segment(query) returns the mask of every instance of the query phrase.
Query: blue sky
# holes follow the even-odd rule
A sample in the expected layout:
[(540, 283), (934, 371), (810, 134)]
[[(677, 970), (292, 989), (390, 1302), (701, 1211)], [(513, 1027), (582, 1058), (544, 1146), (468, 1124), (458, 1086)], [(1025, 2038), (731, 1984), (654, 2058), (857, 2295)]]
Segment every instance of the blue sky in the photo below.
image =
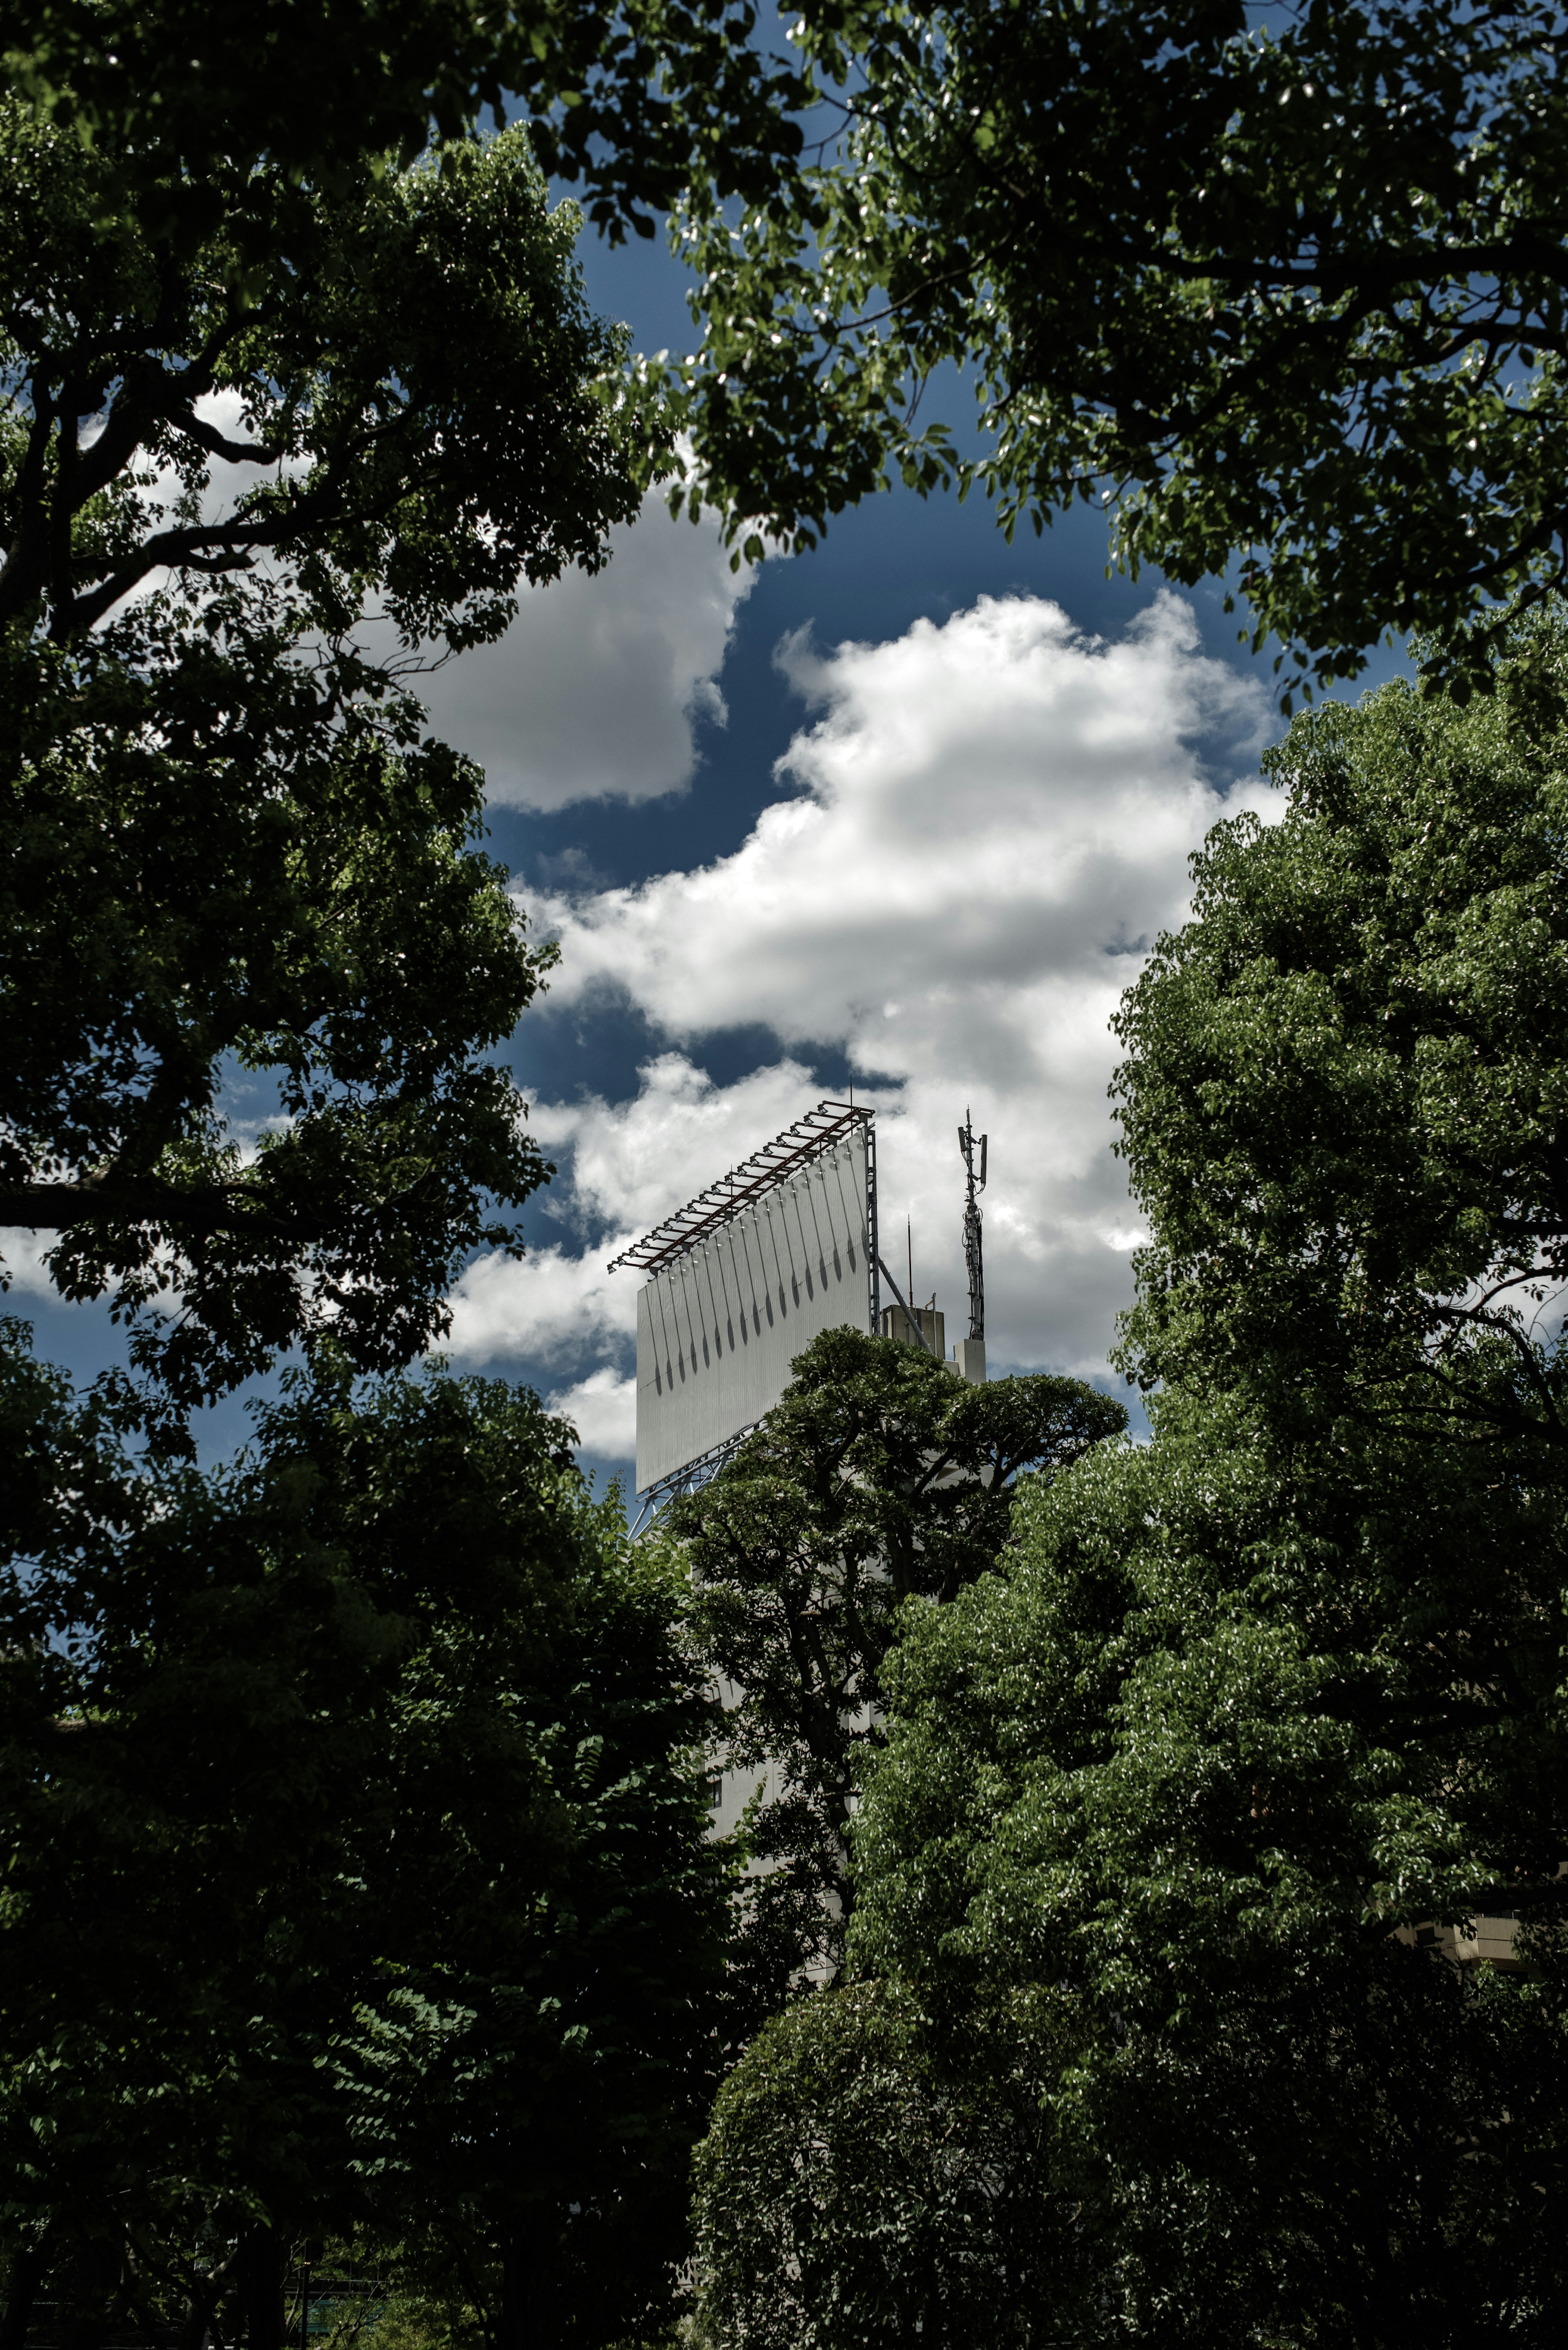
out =
[[(457, 1365), (530, 1382), (577, 1419), (596, 1473), (628, 1466), (636, 1277), (604, 1274), (606, 1258), (826, 1094), (856, 1088), (878, 1103), (884, 1232), (913, 1221), (916, 1284), (958, 1319), (963, 1298), (956, 1128), (967, 1106), (991, 1135), (986, 1280), (992, 1368), (1062, 1367), (1101, 1378), (1137, 1228), (1116, 1160), (1105, 1090), (1116, 1055), (1106, 1020), (1156, 931), (1183, 918), (1187, 857), (1220, 815), (1271, 808), (1257, 754), (1279, 732), (1270, 660), (1241, 650), (1216, 583), (1175, 598), (1155, 578), (1106, 580), (1105, 522), (1085, 507), (1008, 546), (984, 504), (891, 493), (839, 519), (819, 549), (735, 578), (714, 536), (649, 505), (601, 574), (528, 594), (505, 641), (449, 664), (429, 684), (433, 725), (487, 765), (493, 843), (532, 919), (562, 940), (563, 965), (508, 1053), (560, 1176), (527, 1213), (528, 1259), (475, 1263), (457, 1291), (450, 1351)], [(686, 342), (682, 272), (659, 244), (612, 252), (586, 236), (581, 253), (595, 306), (625, 319), (643, 350)], [(55, 1302), (24, 1267), (12, 1306), (35, 1319), (41, 1351), (88, 1375), (116, 1352), (104, 1311)], [(228, 1450), (245, 1425), (237, 1404), (211, 1415), (204, 1450)], [(946, 421), (966, 422), (957, 385)]]

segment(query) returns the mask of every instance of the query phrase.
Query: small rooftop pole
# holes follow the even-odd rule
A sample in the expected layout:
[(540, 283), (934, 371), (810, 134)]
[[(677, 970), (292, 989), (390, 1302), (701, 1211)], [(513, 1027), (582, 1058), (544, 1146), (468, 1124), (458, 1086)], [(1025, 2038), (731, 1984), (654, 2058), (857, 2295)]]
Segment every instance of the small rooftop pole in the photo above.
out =
[(966, 1119), (959, 1133), (960, 1149), (966, 1166), (966, 1201), (963, 1223), (964, 1248), (970, 1291), (970, 1339), (984, 1342), (984, 1297), (981, 1220), (976, 1191), (984, 1189), (987, 1178), (988, 1135), (978, 1138), (979, 1170), (977, 1179), (975, 1160), (977, 1145), (970, 1112), (966, 1107)]

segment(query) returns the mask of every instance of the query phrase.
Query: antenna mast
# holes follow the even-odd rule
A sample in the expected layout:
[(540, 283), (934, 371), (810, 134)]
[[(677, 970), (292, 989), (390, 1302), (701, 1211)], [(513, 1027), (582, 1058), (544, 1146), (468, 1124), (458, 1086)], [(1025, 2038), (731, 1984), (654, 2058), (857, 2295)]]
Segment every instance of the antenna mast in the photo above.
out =
[[(966, 1170), (966, 1201), (963, 1227), (964, 1249), (968, 1275), (970, 1302), (970, 1339), (984, 1342), (984, 1298), (981, 1217), (976, 1192), (984, 1189), (987, 1178), (988, 1135), (974, 1138), (971, 1112), (966, 1108), (966, 1119), (959, 1133), (959, 1141)], [(980, 1158), (978, 1176), (976, 1170), (976, 1149)]]

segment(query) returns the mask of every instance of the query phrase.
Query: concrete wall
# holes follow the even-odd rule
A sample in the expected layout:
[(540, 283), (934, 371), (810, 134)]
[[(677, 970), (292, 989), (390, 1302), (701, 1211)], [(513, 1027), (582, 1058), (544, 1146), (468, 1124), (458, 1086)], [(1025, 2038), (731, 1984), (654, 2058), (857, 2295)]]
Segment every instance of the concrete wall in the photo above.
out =
[(987, 1379), (985, 1340), (964, 1337), (956, 1342), (950, 1357), (945, 1355), (945, 1315), (929, 1306), (919, 1306), (912, 1324), (900, 1305), (894, 1303), (882, 1308), (881, 1335), (912, 1346), (918, 1343), (915, 1333), (918, 1326), (927, 1347), (939, 1359), (946, 1359), (948, 1367), (970, 1383), (983, 1384)]
[(639, 1295), (636, 1482), (641, 1491), (761, 1418), (782, 1396), (794, 1357), (827, 1327), (867, 1327), (867, 1291), (865, 1139), (860, 1129), (654, 1278)]
[(902, 1305), (895, 1302), (882, 1308), (882, 1336), (910, 1346), (923, 1344), (939, 1360), (946, 1359), (945, 1314), (929, 1305), (916, 1305), (912, 1323)]

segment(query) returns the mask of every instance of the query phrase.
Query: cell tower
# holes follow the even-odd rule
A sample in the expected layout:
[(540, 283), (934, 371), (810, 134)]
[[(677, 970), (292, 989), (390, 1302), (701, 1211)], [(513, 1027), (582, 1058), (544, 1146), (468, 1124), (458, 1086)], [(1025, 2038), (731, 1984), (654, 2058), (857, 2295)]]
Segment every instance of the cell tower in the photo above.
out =
[[(966, 1168), (966, 1201), (963, 1223), (963, 1240), (969, 1287), (970, 1311), (970, 1339), (984, 1347), (985, 1328), (981, 1214), (977, 1201), (977, 1191), (984, 1190), (987, 1179), (988, 1135), (974, 1138), (971, 1113), (966, 1107), (966, 1119), (959, 1133), (959, 1145)], [(976, 1151), (980, 1159), (978, 1177), (976, 1171)]]

